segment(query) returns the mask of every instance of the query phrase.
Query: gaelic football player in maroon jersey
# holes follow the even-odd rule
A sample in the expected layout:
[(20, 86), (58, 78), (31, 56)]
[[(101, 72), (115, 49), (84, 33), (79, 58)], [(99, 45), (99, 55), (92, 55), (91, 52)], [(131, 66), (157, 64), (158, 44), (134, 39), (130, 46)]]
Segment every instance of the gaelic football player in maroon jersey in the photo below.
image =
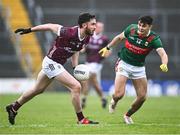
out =
[(122, 33), (118, 35), (105, 47), (98, 53), (102, 53), (102, 56), (106, 54), (111, 47), (118, 44), (123, 40), (125, 40), (125, 42), (124, 47), (120, 50), (118, 54), (119, 60), (117, 61), (116, 68), (115, 87), (115, 91), (112, 97), (112, 99), (109, 106), (109, 112), (112, 113), (114, 112), (116, 106), (118, 101), (124, 96), (125, 92), (125, 87), (127, 79), (131, 79), (135, 89), (137, 97), (136, 98), (132, 104), (129, 110), (124, 114), (123, 118), (125, 123), (128, 124), (133, 124), (133, 121), (131, 117), (136, 111), (140, 109), (146, 99), (147, 93), (147, 81), (145, 69), (145, 59), (147, 55), (151, 52), (151, 50), (155, 49), (161, 59), (161, 63), (160, 68), (163, 72), (167, 72), (168, 70), (168, 57), (164, 49), (160, 38), (155, 32), (150, 29), (152, 29), (152, 25), (153, 19), (151, 16), (143, 16), (138, 19), (138, 24), (132, 24), (127, 27)]
[(96, 25), (96, 29), (93, 36), (90, 38), (90, 42), (89, 42), (88, 46), (87, 46), (83, 49), (83, 53), (84, 51), (86, 55), (86, 64), (89, 68), (91, 73), (90, 78), (88, 81), (83, 81), (82, 84), (82, 108), (85, 108), (87, 99), (88, 92), (89, 90), (89, 85), (91, 84), (93, 86), (101, 100), (102, 106), (104, 108), (106, 108), (107, 102), (107, 100), (104, 94), (100, 83), (101, 79), (101, 78), (102, 62), (104, 58), (97, 52), (108, 44), (109, 40), (103, 33), (104, 29), (104, 24), (101, 22), (97, 22)]
[(13, 103), (7, 106), (6, 105), (6, 110), (8, 113), (8, 118), (10, 123), (13, 124), (15, 123), (15, 118), (17, 114), (18, 109), (23, 105), (30, 100), (35, 96), (43, 92), (46, 88), (54, 79), (58, 81), (65, 86), (71, 91), (72, 101), (75, 111), (77, 115), (79, 125), (80, 124), (98, 124), (98, 122), (91, 121), (84, 117), (81, 106), (80, 97), (81, 85), (71, 74), (67, 72), (63, 65), (67, 60), (69, 58), (71, 58), (72, 64), (73, 68), (74, 67), (78, 64), (78, 60), (79, 52), (82, 48), (88, 44), (90, 38), (93, 34), (96, 28), (96, 21), (95, 16), (90, 14), (91, 13), (83, 13), (79, 15), (78, 22), (78, 26), (70, 27), (65, 27), (61, 25), (57, 24), (44, 24), (33, 27), (28, 29), (22, 28), (16, 30), (15, 33), (23, 34), (27, 34), (32, 32), (43, 31), (51, 31), (58, 35), (57, 36), (57, 37), (53, 43), (51, 48), (46, 56), (43, 60), (42, 64), (42, 68), (37, 77), (36, 81), (35, 86), (25, 92)]

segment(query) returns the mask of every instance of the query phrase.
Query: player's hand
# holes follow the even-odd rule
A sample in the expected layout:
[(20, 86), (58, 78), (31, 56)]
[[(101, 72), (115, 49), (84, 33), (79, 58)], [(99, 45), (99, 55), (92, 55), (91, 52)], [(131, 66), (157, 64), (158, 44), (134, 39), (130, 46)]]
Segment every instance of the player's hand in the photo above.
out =
[(31, 28), (26, 29), (20, 28), (16, 30), (15, 29), (15, 33), (19, 33), (21, 35), (26, 34), (32, 32), (31, 29)]
[(168, 72), (168, 68), (166, 64), (162, 64), (161, 63), (160, 68), (162, 71), (163, 72)]
[(106, 53), (111, 49), (109, 49), (106, 47), (103, 48), (97, 53), (101, 54), (102, 57), (105, 57)]

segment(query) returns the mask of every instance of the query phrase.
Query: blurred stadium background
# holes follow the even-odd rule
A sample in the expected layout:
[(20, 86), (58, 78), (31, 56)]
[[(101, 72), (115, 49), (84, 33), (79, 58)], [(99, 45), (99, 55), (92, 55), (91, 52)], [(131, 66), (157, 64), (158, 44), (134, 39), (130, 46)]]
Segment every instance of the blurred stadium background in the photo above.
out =
[[(127, 26), (132, 23), (136, 23), (139, 16), (150, 14), (155, 18), (153, 30), (161, 36), (164, 46), (169, 56), (169, 73), (162, 73), (159, 68), (160, 60), (157, 54), (153, 51), (146, 61), (147, 73), (151, 90), (149, 91), (149, 95), (155, 96), (166, 95), (171, 95), (175, 96), (180, 94), (180, 75), (179, 71), (180, 67), (180, 26), (179, 28), (180, 20), (180, 0), (140, 0), (136, 1), (132, 0), (60, 0), (0, 0), (0, 93), (20, 93), (24, 90), (32, 85), (37, 74), (41, 67), (41, 61), (49, 48), (55, 36), (49, 32), (40, 32), (34, 33), (24, 36), (19, 36), (14, 34), (14, 30), (21, 27), (29, 27), (45, 23), (57, 23), (66, 26), (76, 25), (78, 15), (82, 12), (90, 12), (96, 14), (97, 19), (105, 23), (105, 34), (111, 39), (120, 32)], [(113, 49), (113, 55), (104, 61), (104, 66), (102, 74), (102, 86), (107, 93), (111, 93), (113, 89), (114, 69), (114, 65), (117, 58), (117, 52), (121, 45)], [(55, 82), (49, 86), (48, 90), (61, 91), (66, 89)], [(134, 95), (132, 85), (128, 82), (127, 89), (127, 94)], [(72, 68), (69, 61), (65, 66), (72, 73)], [(84, 63), (84, 55), (82, 54), (80, 58), (80, 63)]]

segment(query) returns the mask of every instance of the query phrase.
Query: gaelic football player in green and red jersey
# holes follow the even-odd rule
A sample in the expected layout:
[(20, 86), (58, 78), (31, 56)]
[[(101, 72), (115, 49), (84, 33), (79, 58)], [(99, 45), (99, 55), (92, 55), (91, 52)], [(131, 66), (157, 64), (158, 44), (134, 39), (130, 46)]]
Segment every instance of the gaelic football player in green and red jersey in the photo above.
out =
[(131, 117), (142, 105), (146, 99), (147, 91), (147, 80), (146, 76), (145, 67), (144, 65), (146, 56), (154, 49), (156, 50), (161, 59), (161, 63), (160, 68), (163, 72), (167, 72), (168, 70), (167, 63), (168, 65), (168, 57), (164, 49), (163, 48), (160, 38), (155, 32), (151, 31), (153, 19), (151, 16), (143, 16), (138, 19), (138, 24), (132, 24), (127, 27), (122, 33), (118, 35), (105, 47), (99, 51), (103, 57), (108, 51), (108, 50), (119, 43), (123, 40), (125, 40), (125, 43), (123, 48), (119, 51), (118, 56), (119, 58), (116, 65), (115, 89), (115, 91), (112, 97), (109, 107), (109, 112), (112, 113), (114, 112), (116, 106), (118, 101), (123, 97), (125, 93), (125, 89), (126, 81), (131, 78), (133, 84), (136, 91), (137, 96), (135, 100), (132, 104), (129, 110), (125, 113), (123, 117), (126, 124), (133, 124), (133, 121)]

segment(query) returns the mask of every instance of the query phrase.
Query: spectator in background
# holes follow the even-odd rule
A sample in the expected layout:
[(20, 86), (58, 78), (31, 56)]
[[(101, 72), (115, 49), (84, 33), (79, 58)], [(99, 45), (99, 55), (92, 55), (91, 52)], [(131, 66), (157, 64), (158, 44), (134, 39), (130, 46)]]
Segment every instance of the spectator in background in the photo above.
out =
[(8, 118), (10, 123), (13, 124), (15, 123), (15, 118), (17, 114), (18, 109), (27, 102), (37, 95), (43, 92), (46, 88), (54, 79), (61, 83), (65, 86), (71, 91), (72, 99), (72, 103), (74, 107), (78, 120), (79, 125), (80, 124), (98, 124), (98, 122), (91, 121), (84, 117), (83, 113), (82, 113), (80, 96), (81, 86), (79, 82), (70, 74), (69, 74), (63, 66), (63, 65), (67, 60), (67, 59), (71, 57), (72, 62), (72, 66), (75, 67), (78, 63), (79, 52), (82, 48), (88, 44), (91, 35), (92, 36), (93, 35), (96, 28), (96, 21), (95, 16), (88, 13), (81, 13), (78, 19), (78, 26), (70, 27), (65, 27), (58, 24), (45, 24), (26, 29), (22, 28), (16, 30), (15, 33), (23, 34), (27, 34), (32, 32), (43, 31), (51, 31), (58, 35), (57, 36), (57, 37), (52, 45), (52, 46), (47, 55), (43, 60), (42, 64), (42, 68), (37, 77), (36, 81), (35, 86), (28, 90), (24, 93), (13, 103), (7, 106), (6, 105), (6, 110), (8, 113)]
[(138, 111), (143, 104), (146, 99), (147, 91), (147, 81), (145, 69), (145, 59), (146, 57), (152, 49), (156, 50), (161, 59), (161, 63), (160, 68), (163, 72), (167, 72), (168, 70), (167, 63), (168, 65), (168, 57), (164, 49), (161, 41), (159, 36), (154, 32), (150, 29), (152, 29), (153, 18), (150, 16), (143, 16), (138, 19), (138, 24), (132, 24), (127, 27), (122, 33), (118, 35), (105, 47), (98, 52), (102, 54), (103, 57), (114, 45), (120, 44), (119, 43), (123, 40), (125, 40), (125, 44), (123, 48), (119, 51), (118, 56), (119, 58), (116, 65), (115, 89), (115, 91), (112, 97), (112, 99), (109, 106), (109, 113), (113, 113), (119, 100), (124, 96), (125, 92), (125, 87), (127, 79), (132, 79), (132, 82), (135, 88), (137, 96), (135, 100), (132, 104), (129, 110), (125, 113), (123, 117), (126, 124), (133, 124), (133, 121), (131, 117), (136, 111)]
[[(103, 35), (104, 28), (104, 24), (101, 22), (97, 22), (96, 25), (96, 29), (94, 34), (90, 39), (89, 45), (81, 51), (86, 53), (86, 65), (89, 67), (91, 75), (90, 74), (90, 78), (88, 81), (84, 81), (80, 84), (82, 84), (82, 103), (82, 108), (85, 108), (86, 104), (87, 97), (89, 89), (89, 86), (92, 85), (96, 91), (101, 100), (103, 109), (104, 108), (106, 108), (107, 103), (107, 99), (106, 99), (104, 94), (100, 83), (101, 79), (102, 61), (104, 58), (97, 52), (101, 49), (107, 45), (109, 40), (108, 39), (105, 35)], [(108, 57), (110, 53), (109, 53), (105, 55)]]

